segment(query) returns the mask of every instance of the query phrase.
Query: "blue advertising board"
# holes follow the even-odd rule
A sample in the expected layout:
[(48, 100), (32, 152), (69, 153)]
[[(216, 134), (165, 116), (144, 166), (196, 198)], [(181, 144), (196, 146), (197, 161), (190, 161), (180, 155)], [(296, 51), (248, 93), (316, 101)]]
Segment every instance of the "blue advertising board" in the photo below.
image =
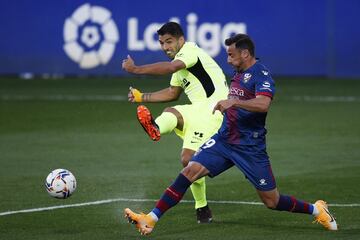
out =
[(223, 43), (225, 39), (235, 33), (248, 33), (256, 43), (256, 54), (275, 75), (296, 76), (360, 77), (360, 30), (358, 23), (357, 14), (360, 10), (360, 0), (319, 0), (315, 1), (305, 0), (288, 1), (284, 0), (269, 1), (265, 0), (246, 1), (238, 0), (204, 1), (184, 1), (171, 3), (163, 0), (155, 1), (126, 0), (122, 1), (85, 1), (63, 0), (56, 1), (42, 0), (32, 1), (14, 0), (1, 2), (0, 19), (2, 26), (0, 30), (0, 74), (20, 74), (26, 72), (37, 74), (80, 75), (122, 75), (126, 74), (121, 68), (121, 62), (129, 53), (138, 65), (167, 60), (159, 45), (156, 32), (161, 25), (170, 20), (179, 22), (183, 27), (187, 40), (195, 42), (209, 53), (219, 63), (226, 73), (230, 74), (232, 70), (226, 61), (226, 51)]

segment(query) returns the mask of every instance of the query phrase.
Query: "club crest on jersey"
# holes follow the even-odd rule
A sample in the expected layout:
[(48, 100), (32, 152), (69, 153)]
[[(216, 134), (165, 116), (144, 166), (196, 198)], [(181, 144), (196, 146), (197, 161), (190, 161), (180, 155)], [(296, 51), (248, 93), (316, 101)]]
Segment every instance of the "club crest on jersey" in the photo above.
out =
[(252, 76), (250, 73), (245, 73), (244, 76), (243, 80), (245, 83), (249, 81)]

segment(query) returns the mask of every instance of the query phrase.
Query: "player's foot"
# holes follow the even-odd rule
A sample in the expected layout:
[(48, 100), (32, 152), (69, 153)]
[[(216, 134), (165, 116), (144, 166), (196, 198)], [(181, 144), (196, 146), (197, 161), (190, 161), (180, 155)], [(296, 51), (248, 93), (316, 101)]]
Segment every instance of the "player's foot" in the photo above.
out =
[(211, 223), (212, 221), (212, 213), (208, 205), (207, 205), (204, 207), (196, 209), (197, 221), (199, 223)]
[(147, 107), (143, 105), (139, 105), (137, 108), (137, 116), (138, 120), (144, 129), (145, 131), (150, 137), (153, 141), (159, 141), (160, 139), (160, 133), (159, 129), (152, 116), (151, 113)]
[(336, 220), (329, 211), (328, 208), (327, 204), (326, 202), (322, 200), (319, 200), (315, 202), (315, 207), (318, 209), (319, 213), (315, 218), (314, 222), (316, 222), (322, 224), (326, 229), (331, 230), (338, 230)]
[(128, 208), (127, 207), (124, 211), (124, 217), (127, 218), (128, 222), (136, 225), (137, 228), (141, 234), (142, 235), (149, 235), (152, 231), (156, 223), (150, 215), (145, 215), (147, 214), (141, 213), (139, 214), (135, 213)]

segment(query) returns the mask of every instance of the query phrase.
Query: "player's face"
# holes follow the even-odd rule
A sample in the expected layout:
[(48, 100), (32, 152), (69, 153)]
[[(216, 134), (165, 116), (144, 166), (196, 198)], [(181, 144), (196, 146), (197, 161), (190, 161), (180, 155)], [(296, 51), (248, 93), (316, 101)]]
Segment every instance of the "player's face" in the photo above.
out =
[(183, 45), (185, 41), (183, 37), (181, 37), (177, 38), (169, 34), (165, 34), (163, 35), (159, 35), (159, 42), (161, 46), (162, 49), (169, 58), (174, 59), (175, 56), (179, 51)]
[(231, 65), (238, 71), (244, 70), (245, 64), (246, 61), (249, 56), (249, 54), (248, 50), (244, 50), (238, 49), (235, 47), (235, 43), (234, 43), (227, 48), (227, 53), (228, 57), (227, 58), (227, 62)]

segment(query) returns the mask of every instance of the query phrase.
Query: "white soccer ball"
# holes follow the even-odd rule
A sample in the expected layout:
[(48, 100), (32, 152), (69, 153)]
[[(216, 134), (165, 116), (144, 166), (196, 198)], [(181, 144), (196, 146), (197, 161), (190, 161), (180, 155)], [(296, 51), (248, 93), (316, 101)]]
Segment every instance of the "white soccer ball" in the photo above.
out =
[(46, 179), (45, 184), (46, 189), (51, 197), (64, 199), (69, 197), (72, 195), (76, 188), (77, 184), (75, 177), (71, 172), (65, 169), (55, 169), (48, 175)]

